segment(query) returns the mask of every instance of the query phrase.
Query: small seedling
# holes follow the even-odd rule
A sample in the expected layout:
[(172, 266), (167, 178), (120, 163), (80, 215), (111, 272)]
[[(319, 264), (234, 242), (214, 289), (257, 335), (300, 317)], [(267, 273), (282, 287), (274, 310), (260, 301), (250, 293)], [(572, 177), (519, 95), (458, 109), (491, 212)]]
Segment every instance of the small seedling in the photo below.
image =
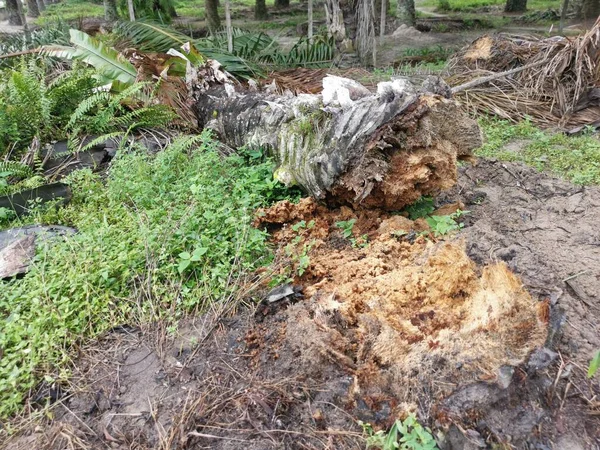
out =
[(394, 450), (398, 449), (409, 450), (435, 450), (438, 448), (429, 428), (426, 428), (419, 424), (414, 414), (410, 414), (404, 421), (397, 420), (387, 433), (383, 431), (374, 432), (372, 426), (367, 423), (359, 422), (363, 429), (363, 433), (367, 436), (367, 449)]
[(595, 375), (598, 371), (600, 367), (600, 350), (599, 350), (594, 357), (590, 363), (588, 370), (588, 378), (591, 378), (595, 376)]
[(208, 248), (204, 247), (197, 247), (191, 254), (188, 252), (183, 252), (179, 254), (180, 261), (178, 266), (178, 270), (180, 274), (184, 272), (192, 263), (197, 262), (201, 260), (203, 255), (207, 253)]
[(356, 219), (351, 219), (347, 221), (339, 221), (335, 223), (336, 227), (340, 228), (342, 231), (342, 236), (347, 239), (351, 237), (353, 234), (353, 229), (355, 222), (356, 224)]
[(411, 205), (407, 206), (404, 210), (408, 215), (411, 220), (416, 220), (416, 219), (429, 216), (435, 209), (434, 203), (434, 199), (431, 197), (422, 197)]
[(457, 210), (456, 212), (449, 215), (437, 216), (430, 216), (426, 218), (426, 220), (431, 229), (431, 231), (435, 237), (439, 237), (445, 235), (454, 231), (457, 231), (464, 227), (464, 224), (457, 222), (457, 219), (470, 211), (465, 211)]

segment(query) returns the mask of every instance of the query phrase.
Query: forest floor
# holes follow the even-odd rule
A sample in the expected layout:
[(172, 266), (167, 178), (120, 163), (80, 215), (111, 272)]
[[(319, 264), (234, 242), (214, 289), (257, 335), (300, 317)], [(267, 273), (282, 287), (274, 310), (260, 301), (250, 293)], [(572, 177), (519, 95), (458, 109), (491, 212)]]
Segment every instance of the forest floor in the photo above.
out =
[[(289, 244), (293, 229), (324, 242), (304, 275), (296, 278), (295, 292), (305, 294), (306, 300), (291, 296), (272, 304), (237, 303), (225, 314), (208, 314), (181, 321), (174, 337), (158, 324), (146, 331), (122, 325), (80, 349), (70, 386), (45, 420), (29, 425), (8, 444), (7, 449), (119, 448), (128, 449), (208, 448), (219, 449), (323, 449), (363, 448), (365, 436), (357, 420), (386, 429), (399, 409), (419, 409), (430, 413), (421, 418), (449, 448), (474, 448), (501, 443), (513, 448), (595, 449), (600, 443), (599, 386), (586, 378), (587, 365), (594, 350), (600, 348), (600, 231), (600, 188), (577, 186), (521, 164), (480, 158), (475, 164), (461, 167), (457, 186), (437, 199), (440, 206), (456, 202), (469, 211), (464, 217), (464, 227), (452, 240), (435, 242), (387, 233), (395, 220), (378, 213), (324, 209), (304, 200), (298, 205), (275, 205), (263, 220), (282, 223), (273, 225), (273, 240)], [(463, 283), (472, 275), (476, 278), (504, 264), (517, 275), (540, 309), (542, 328), (538, 333), (525, 312), (498, 327), (521, 328), (526, 335), (492, 362), (495, 347), (465, 342), (463, 351), (443, 352), (446, 329), (459, 335), (470, 325), (461, 314), (456, 315), (439, 304), (426, 305), (434, 314), (421, 308), (393, 311), (383, 304), (377, 316), (369, 316), (369, 308), (361, 301), (378, 292), (419, 289), (413, 278), (421, 276), (428, 287), (418, 295), (435, 300), (434, 291)], [(371, 360), (360, 355), (378, 347), (364, 340), (364, 328), (400, 317), (410, 318), (429, 343), (424, 355), (407, 354), (412, 372), (403, 374), (419, 382), (403, 384), (390, 367), (402, 370), (402, 363), (385, 361), (381, 355)], [(344, 241), (332, 223), (357, 218), (355, 236), (368, 235), (369, 245), (361, 248)], [(403, 355), (404, 343), (396, 339), (394, 355)], [(518, 282), (506, 302), (522, 295)], [(407, 261), (413, 261), (416, 273), (403, 272)], [(443, 252), (452, 252), (452, 264), (445, 266)], [(489, 336), (497, 341), (504, 331), (494, 328)], [(526, 358), (523, 352), (544, 345)], [(354, 305), (351, 314), (339, 304)], [(512, 358), (512, 368), (502, 364)], [(314, 230), (305, 224), (315, 221)]]

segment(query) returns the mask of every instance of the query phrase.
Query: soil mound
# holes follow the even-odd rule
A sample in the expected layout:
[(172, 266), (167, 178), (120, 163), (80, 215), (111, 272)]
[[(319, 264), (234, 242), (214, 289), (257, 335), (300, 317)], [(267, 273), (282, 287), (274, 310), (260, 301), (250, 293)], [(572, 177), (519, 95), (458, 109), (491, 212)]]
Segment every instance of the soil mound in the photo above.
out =
[(366, 447), (357, 418), (382, 429), (405, 411), (416, 410), (420, 420), (432, 428), (442, 450), (475, 448), (596, 449), (600, 443), (600, 386), (597, 379), (586, 379), (587, 364), (600, 345), (600, 232), (600, 190), (595, 187), (579, 187), (518, 164), (482, 160), (475, 166), (461, 166), (457, 186), (437, 199), (444, 205), (437, 213), (450, 214), (458, 207), (470, 210), (458, 235), (446, 242), (420, 235), (427, 223), (376, 211), (329, 210), (307, 199), (297, 205), (281, 203), (261, 214), (256, 223), (271, 229), (282, 278), (294, 278), (278, 290), (246, 297), (250, 306), (228, 314), (231, 304), (213, 305), (218, 311), (179, 322), (176, 337), (160, 327), (143, 331), (120, 326), (82, 351), (73, 369), (72, 384), (63, 387), (52, 417), (28, 423), (1, 448), (28, 450), (32, 448), (48, 450), (121, 448), (126, 449), (354, 449)]
[[(434, 385), (428, 401), (448, 395), (456, 386), (479, 380), (496, 380), (505, 365), (518, 366), (529, 352), (545, 343), (548, 305), (534, 300), (504, 263), (492, 264), (480, 269), (466, 254), (461, 241), (443, 242), (414, 233), (424, 226), (401, 216), (383, 216), (374, 211), (326, 210), (305, 199), (298, 206), (285, 202), (260, 213), (263, 221), (267, 218), (274, 223), (295, 218), (272, 234), (278, 244), (282, 267), (294, 267), (295, 282), (301, 285), (306, 299), (289, 308), (280, 353), (292, 353), (296, 358), (302, 372), (315, 373), (326, 364), (335, 363), (354, 377), (350, 397), (354, 404), (384, 402), (391, 408), (390, 420), (406, 413), (420, 402), (418, 385)], [(353, 220), (352, 234), (339, 228)]]

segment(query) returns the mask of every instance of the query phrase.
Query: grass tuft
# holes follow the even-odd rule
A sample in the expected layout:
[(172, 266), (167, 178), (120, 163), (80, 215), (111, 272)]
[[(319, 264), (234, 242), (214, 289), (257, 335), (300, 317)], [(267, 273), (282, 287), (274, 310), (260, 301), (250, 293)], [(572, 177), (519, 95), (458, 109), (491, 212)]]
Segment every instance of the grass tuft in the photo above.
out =
[[(588, 131), (578, 136), (567, 136), (562, 133), (552, 133), (540, 130), (527, 121), (515, 125), (505, 121), (489, 119), (479, 120), (486, 138), (486, 142), (482, 148), (477, 151), (478, 156), (525, 163), (541, 171), (550, 171), (578, 185), (600, 184), (600, 142), (597, 136)], [(510, 142), (519, 144), (507, 147)]]

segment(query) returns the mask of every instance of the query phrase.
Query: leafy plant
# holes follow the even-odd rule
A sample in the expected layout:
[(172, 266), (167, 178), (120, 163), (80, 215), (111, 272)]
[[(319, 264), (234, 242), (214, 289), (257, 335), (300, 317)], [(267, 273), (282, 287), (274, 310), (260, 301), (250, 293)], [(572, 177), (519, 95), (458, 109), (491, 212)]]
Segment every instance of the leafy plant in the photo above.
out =
[(238, 277), (272, 260), (265, 231), (252, 228), (253, 210), (286, 198), (286, 191), (272, 178), (273, 162), (268, 160), (249, 166), (244, 158), (236, 155), (224, 158), (218, 153), (218, 144), (205, 132), (200, 135), (179, 138), (165, 150), (153, 156), (146, 151), (119, 152), (106, 181), (87, 170), (75, 171), (68, 179), (73, 195), (72, 203), (62, 208), (37, 208), (26, 220), (32, 223), (56, 223), (75, 227), (79, 232), (71, 237), (44, 242), (29, 272), (20, 280), (0, 281), (0, 347), (3, 352), (0, 368), (0, 418), (17, 411), (27, 393), (45, 375), (59, 382), (69, 377), (68, 367), (71, 351), (83, 339), (97, 335), (118, 323), (134, 324), (165, 317), (172, 320), (191, 310), (207, 308), (210, 303), (236, 292)]
[(57, 45), (45, 46), (42, 51), (48, 55), (73, 60), (82, 61), (92, 66), (96, 69), (101, 81), (106, 84), (118, 81), (127, 85), (133, 84), (136, 79), (137, 72), (134, 66), (122, 56), (119, 52), (112, 48), (105, 45), (97, 39), (79, 30), (70, 29), (70, 41), (73, 46), (61, 46)]
[(147, 95), (150, 83), (135, 83), (118, 94), (105, 91), (96, 92), (82, 101), (72, 114), (66, 126), (70, 139), (70, 148), (77, 148), (80, 143), (79, 137), (83, 135), (101, 135), (85, 145), (84, 149), (109, 139), (124, 138), (133, 131), (140, 128), (165, 128), (175, 117), (173, 110), (166, 105), (154, 104), (152, 91)]
[(86, 69), (76, 66), (71, 70), (60, 74), (48, 81), (46, 77), (46, 66), (41, 62), (32, 60), (22, 62), (14, 68), (4, 70), (0, 85), (0, 158), (10, 152), (13, 158), (18, 157), (31, 143), (36, 135), (42, 143), (66, 137), (64, 129), (71, 115), (82, 100), (91, 95), (97, 83), (93, 78), (93, 73)]
[(397, 419), (388, 432), (381, 431), (375, 432), (370, 425), (360, 422), (358, 423), (363, 426), (363, 431), (367, 436), (367, 449), (372, 448), (376, 448), (382, 450), (394, 450), (398, 449), (409, 450), (434, 450), (438, 448), (430, 430), (422, 426), (417, 420), (413, 413), (411, 414), (403, 421)]
[(353, 228), (356, 222), (356, 219), (351, 219), (347, 221), (339, 221), (335, 223), (336, 227), (340, 228), (342, 231), (342, 236), (346, 239), (350, 238), (353, 234)]
[[(137, 19), (153, 19), (157, 20), (161, 23), (170, 23), (175, 14), (175, 7), (174, 0), (154, 0), (150, 1), (146, 0), (133, 0), (133, 5)], [(120, 11), (123, 16), (128, 16), (128, 9), (127, 0), (118, 0), (118, 6)]]
[(431, 197), (424, 196), (411, 205), (407, 206), (404, 210), (408, 214), (410, 219), (414, 220), (428, 216), (435, 210), (434, 201), (435, 200)]
[[(7, 55), (15, 53), (24, 52), (31, 49), (36, 49), (45, 45), (55, 44), (58, 45), (67, 45), (69, 42), (69, 27), (67, 23), (61, 20), (57, 20), (35, 29), (31, 30), (27, 35), (19, 33), (8, 35), (2, 35), (0, 41), (0, 55)], [(0, 69), (5, 68), (12, 67), (21, 61), (15, 58), (5, 58), (0, 59)], [(35, 51), (28, 57), (36, 58)], [(47, 61), (48, 65), (53, 62)]]
[(466, 213), (468, 213), (468, 211), (457, 210), (455, 213), (448, 215), (441, 215), (439, 216), (435, 215), (427, 217), (426, 220), (431, 229), (431, 230), (436, 237), (442, 236), (461, 229), (465, 225), (457, 222), (457, 219)]
[(592, 378), (596, 374), (600, 367), (600, 350), (599, 350), (591, 361), (588, 370), (588, 375), (587, 373), (588, 378)]

